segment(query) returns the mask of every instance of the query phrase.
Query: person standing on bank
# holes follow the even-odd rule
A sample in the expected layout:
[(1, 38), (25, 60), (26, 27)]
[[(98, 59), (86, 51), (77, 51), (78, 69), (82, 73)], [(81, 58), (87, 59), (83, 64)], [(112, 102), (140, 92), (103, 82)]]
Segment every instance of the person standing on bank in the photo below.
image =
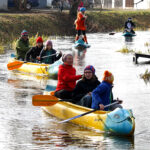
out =
[(25, 56), (27, 52), (30, 48), (29, 45), (28, 32), (25, 30), (24, 29), (21, 33), (21, 37), (17, 40), (16, 45), (16, 58), (19, 60), (24, 61), (25, 57)]
[(76, 85), (76, 81), (80, 79), (81, 77), (82, 79), (82, 75), (76, 75), (76, 70), (73, 66), (73, 58), (72, 54), (65, 54), (62, 59), (63, 63), (63, 64), (59, 66), (58, 75), (58, 81), (55, 93), (55, 96), (61, 99), (72, 99), (72, 92), (74, 89)]
[(81, 34), (82, 35), (83, 34), (84, 38), (83, 36), (84, 41), (84, 43), (85, 41), (87, 45), (88, 43), (86, 35), (86, 29), (85, 22), (87, 18), (87, 16), (85, 14), (86, 9), (83, 7), (81, 7), (80, 10), (77, 15), (77, 20), (76, 18), (75, 22), (77, 33), (75, 40), (76, 42), (79, 38)]

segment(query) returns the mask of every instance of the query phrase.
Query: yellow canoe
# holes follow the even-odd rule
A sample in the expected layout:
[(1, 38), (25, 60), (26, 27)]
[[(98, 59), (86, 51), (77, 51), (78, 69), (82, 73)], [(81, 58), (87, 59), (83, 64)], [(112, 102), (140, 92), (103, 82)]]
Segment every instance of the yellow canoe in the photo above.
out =
[[(14, 70), (14, 71), (18, 71), (22, 73), (27, 74), (39, 76), (47, 76), (52, 78), (57, 79), (58, 72), (58, 68), (61, 63), (62, 65), (62, 62), (61, 61), (57, 61), (53, 64), (42, 64), (29, 62), (23, 63), (24, 64), (20, 67)], [(15, 56), (13, 53), (10, 58), (8, 63), (10, 63), (16, 61)]]
[[(96, 130), (98, 130), (104, 132), (108, 132), (126, 136), (131, 136), (134, 134), (135, 124), (135, 120), (132, 113), (132, 110), (122, 109), (117, 109), (111, 112), (105, 111), (97, 111), (81, 117), (73, 120), (71, 120), (71, 122), (84, 127), (89, 128)], [(52, 115), (60, 119), (62, 119), (64, 120), (81, 114), (92, 110), (92, 109), (84, 107), (68, 102), (61, 101), (56, 104), (52, 106), (50, 106), (42, 107), (44, 111), (48, 112), (47, 113)], [(50, 95), (50, 92), (45, 91), (44, 94), (45, 95)]]

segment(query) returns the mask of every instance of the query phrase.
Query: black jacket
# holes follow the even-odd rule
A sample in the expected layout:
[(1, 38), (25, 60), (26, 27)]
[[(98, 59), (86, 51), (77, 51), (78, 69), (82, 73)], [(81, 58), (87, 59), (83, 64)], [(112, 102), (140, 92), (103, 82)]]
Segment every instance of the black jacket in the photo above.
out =
[[(57, 55), (56, 53), (56, 50), (52, 49), (50, 51), (51, 54), (49, 54), (54, 56), (52, 56), (43, 58), (41, 57), (47, 56), (47, 50), (43, 49), (40, 54), (41, 61), (40, 59), (40, 61), (44, 63), (51, 64), (52, 64), (56, 61), (60, 59), (62, 55), (60, 54)], [(54, 55), (55, 53), (56, 55)]]
[(26, 53), (25, 60), (25, 61), (34, 62), (36, 62), (37, 59), (35, 58), (40, 55), (42, 48), (43, 50), (43, 46), (40, 48), (39, 48), (36, 46), (37, 47), (33, 47)]
[(131, 23), (131, 27), (135, 27), (135, 25), (132, 21), (126, 21), (125, 24), (125, 28), (128, 29), (127, 23), (128, 24), (130, 22)]
[(80, 99), (86, 95), (88, 93), (93, 91), (100, 83), (100, 82), (97, 78), (96, 76), (96, 79), (92, 80), (90, 80), (84, 79), (83, 81), (83, 79), (79, 81), (76, 85), (75, 90), (74, 88), (73, 92), (72, 96), (74, 97), (72, 97), (73, 101), (77, 102), (81, 100)]

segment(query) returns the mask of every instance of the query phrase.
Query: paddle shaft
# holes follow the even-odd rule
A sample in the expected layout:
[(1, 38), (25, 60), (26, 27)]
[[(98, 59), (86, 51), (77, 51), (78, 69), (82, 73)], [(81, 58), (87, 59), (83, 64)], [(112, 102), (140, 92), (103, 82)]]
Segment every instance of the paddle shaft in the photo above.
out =
[(40, 57), (42, 58), (46, 58), (52, 56), (59, 54), (60, 53), (56, 53), (51, 55)]
[[(96, 109), (92, 110), (88, 112), (84, 113), (74, 117), (64, 120), (58, 123), (64, 123), (69, 121), (83, 116), (89, 114), (98, 110), (99, 109)], [(118, 100), (117, 102), (112, 103), (105, 106), (103, 107), (105, 108), (109, 107), (113, 105), (118, 104)]]

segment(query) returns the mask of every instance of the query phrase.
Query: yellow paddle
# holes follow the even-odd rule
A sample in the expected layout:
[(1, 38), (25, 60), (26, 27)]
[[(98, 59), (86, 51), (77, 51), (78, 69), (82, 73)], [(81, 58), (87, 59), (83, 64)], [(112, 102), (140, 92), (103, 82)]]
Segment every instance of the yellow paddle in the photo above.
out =
[(34, 95), (32, 98), (32, 104), (35, 106), (50, 106), (54, 105), (58, 102), (62, 100), (59, 100), (57, 97), (49, 95)]
[(8, 63), (7, 66), (8, 70), (13, 70), (21, 67), (24, 63), (23, 61), (13, 61), (15, 62)]

